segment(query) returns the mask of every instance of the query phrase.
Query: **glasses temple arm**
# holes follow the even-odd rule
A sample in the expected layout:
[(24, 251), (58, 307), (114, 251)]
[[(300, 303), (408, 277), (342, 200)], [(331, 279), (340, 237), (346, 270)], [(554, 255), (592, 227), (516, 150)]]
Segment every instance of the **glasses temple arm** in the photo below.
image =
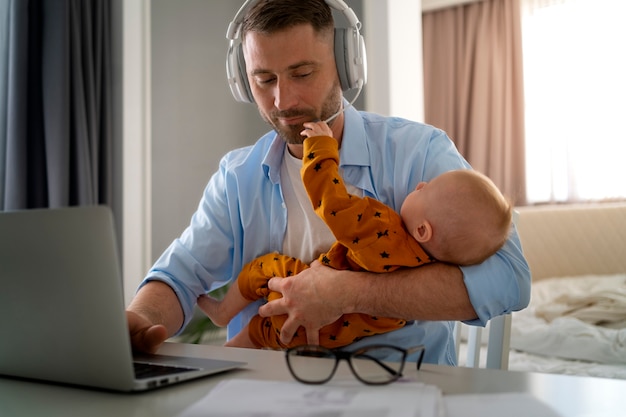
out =
[(407, 349), (407, 356), (415, 352), (420, 351), (419, 356), (416, 362), (417, 368), (417, 370), (419, 370), (421, 366), (423, 359), (425, 351), (425, 347), (422, 345), (420, 345)]
[(377, 358), (369, 355), (363, 354), (362, 354), (358, 357), (366, 358), (371, 360), (377, 363), (380, 367), (384, 369), (390, 374), (399, 376), (403, 375), (399, 372), (388, 366)]

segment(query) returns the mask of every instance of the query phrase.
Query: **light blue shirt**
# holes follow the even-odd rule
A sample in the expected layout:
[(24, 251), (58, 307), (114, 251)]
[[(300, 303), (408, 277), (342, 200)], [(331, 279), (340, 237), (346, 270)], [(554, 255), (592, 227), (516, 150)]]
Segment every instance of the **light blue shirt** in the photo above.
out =
[[(280, 168), (286, 144), (273, 132), (269, 132), (251, 146), (232, 151), (223, 157), (218, 170), (211, 178), (188, 228), (169, 247), (156, 262), (141, 285), (151, 280), (161, 280), (170, 285), (178, 296), (185, 315), (185, 325), (190, 321), (198, 296), (234, 280), (244, 265), (259, 255), (274, 251), (282, 252), (287, 216), (280, 184)], [(345, 113), (345, 123), (340, 153), (340, 163), (345, 181), (363, 190), (363, 195), (378, 199), (398, 211), (405, 197), (422, 181), (429, 181), (445, 171), (470, 167), (444, 132), (431, 126), (397, 118), (385, 117), (348, 108)], [(482, 264), (462, 268), (471, 302), (479, 318), (469, 324), (484, 325), (491, 317), (525, 308), (530, 299), (530, 272), (522, 253), (517, 234), (514, 230), (503, 248)], [(363, 339), (350, 347), (373, 343), (387, 343), (408, 347), (421, 344), (426, 346), (425, 362), (456, 365), (456, 358), (452, 334), (453, 322), (415, 321), (396, 331)], [(233, 337), (257, 312), (260, 301), (250, 305), (228, 325), (228, 336)]]

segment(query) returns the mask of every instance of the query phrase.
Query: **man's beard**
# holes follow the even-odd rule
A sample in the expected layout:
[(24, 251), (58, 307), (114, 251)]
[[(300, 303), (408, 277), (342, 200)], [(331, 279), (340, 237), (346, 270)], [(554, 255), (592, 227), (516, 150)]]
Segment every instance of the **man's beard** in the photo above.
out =
[[(320, 120), (325, 120), (340, 110), (342, 103), (343, 96), (340, 88), (337, 82), (331, 90), (323, 103), (320, 115), (317, 115), (314, 110), (308, 109), (294, 109), (283, 111), (273, 111), (267, 116), (260, 112), (262, 117), (278, 134), (283, 140), (289, 144), (302, 144), (305, 138), (300, 134), (304, 129), (303, 124), (287, 126), (281, 125), (277, 122), (279, 117), (296, 117), (305, 116), (309, 121)], [(329, 124), (332, 124), (332, 120)]]

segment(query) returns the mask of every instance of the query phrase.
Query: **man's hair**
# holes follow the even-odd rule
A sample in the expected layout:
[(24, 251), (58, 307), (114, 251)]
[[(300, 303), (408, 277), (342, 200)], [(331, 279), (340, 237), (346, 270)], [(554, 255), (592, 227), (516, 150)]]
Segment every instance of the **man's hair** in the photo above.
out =
[(249, 32), (254, 32), (268, 34), (303, 24), (310, 24), (317, 34), (329, 31), (334, 28), (334, 22), (331, 9), (324, 0), (260, 0), (247, 13), (242, 24), (242, 39)]

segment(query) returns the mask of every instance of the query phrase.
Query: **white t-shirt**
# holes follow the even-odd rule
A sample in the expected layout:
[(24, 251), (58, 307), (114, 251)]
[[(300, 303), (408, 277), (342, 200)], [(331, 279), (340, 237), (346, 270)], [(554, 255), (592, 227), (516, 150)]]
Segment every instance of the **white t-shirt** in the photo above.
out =
[[(328, 251), (336, 239), (326, 224), (315, 212), (303, 184), (300, 172), (302, 161), (290, 154), (286, 146), (281, 171), (282, 187), (283, 195), (287, 209), (287, 228), (283, 243), (283, 254), (295, 257), (308, 264), (319, 257), (321, 253)], [(351, 185), (347, 185), (348, 190), (352, 195), (362, 196), (362, 191)]]

